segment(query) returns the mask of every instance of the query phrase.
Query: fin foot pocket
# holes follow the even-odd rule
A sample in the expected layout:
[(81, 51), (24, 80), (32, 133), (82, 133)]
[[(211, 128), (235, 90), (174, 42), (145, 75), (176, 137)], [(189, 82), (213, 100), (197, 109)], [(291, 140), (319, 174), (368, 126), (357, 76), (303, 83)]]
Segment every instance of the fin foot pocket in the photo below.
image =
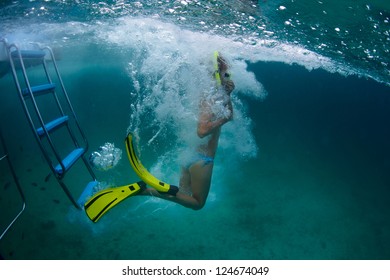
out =
[(168, 191), (159, 191), (159, 193), (173, 195), (171, 196), (176, 196), (176, 195), (179, 190), (179, 188), (177, 186), (173, 185), (169, 185), (169, 187)]

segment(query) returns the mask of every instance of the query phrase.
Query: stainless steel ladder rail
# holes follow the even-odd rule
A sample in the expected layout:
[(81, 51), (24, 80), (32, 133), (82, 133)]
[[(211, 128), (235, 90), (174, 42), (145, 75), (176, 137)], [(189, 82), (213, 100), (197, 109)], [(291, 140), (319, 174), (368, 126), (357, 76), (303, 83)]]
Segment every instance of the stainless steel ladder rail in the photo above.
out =
[[(55, 72), (60, 83), (61, 88), (74, 120), (77, 127), (82, 137), (85, 147), (84, 149), (87, 151), (89, 147), (89, 145), (85, 134), (82, 128), (81, 127), (75, 112), (73, 108), (73, 106), (70, 100), (59, 71), (58, 68), (53, 51), (50, 47), (47, 46), (40, 49), (45, 50), (47, 50), (51, 58), (51, 60), (53, 64)], [(84, 160), (85, 165), (87, 168), (92, 177), (96, 180), (96, 178), (93, 171), (84, 156), (82, 158), (83, 162)], [(69, 132), (76, 146), (78, 146), (77, 139), (69, 128), (67, 125), (67, 127)], [(44, 66), (45, 72), (49, 81), (51, 82), (51, 79), (49, 75), (47, 69), (46, 62), (44, 59)], [(61, 106), (58, 100), (58, 98), (56, 98), (57, 103), (60, 108), (61, 108)], [(62, 111), (61, 109), (62, 114), (64, 114)]]
[[(13, 58), (11, 54), (11, 49), (16, 48), (19, 61), (25, 82), (31, 99), (38, 118), (44, 131), (45, 135), (49, 135), (37, 105), (34, 95), (32, 91), (30, 83), (28, 79), (26, 71), (22, 57), (17, 46), (13, 44), (6, 46), (8, 51), (9, 60), (15, 84), (20, 98), (22, 102), (23, 108), (34, 134), (46, 160), (53, 171), (53, 164), (48, 154), (48, 152), (42, 143), (40, 138), (35, 128), (35, 125), (29, 110), (28, 109), (20, 82), (18, 77), (15, 63)], [(61, 159), (59, 155), (56, 151), (53, 143), (50, 136), (48, 136), (47, 139), (50, 145), (54, 152), (54, 154), (59, 163)]]
[(22, 206), (20, 210), (8, 225), (3, 231), (0, 236), (0, 241), (8, 231), (18, 219), (25, 210), (26, 208), (26, 202), (24, 194), (19, 182), (17, 176), (10, 159), (9, 156), (8, 152), (2, 133), (1, 128), (0, 130), (0, 140), (3, 150), (4, 154), (0, 154), (0, 163), (4, 160), (6, 160), (8, 164), (8, 166), (11, 172), (12, 176), (17, 188), (22, 200)]
[[(3, 42), (6, 48), (14, 81), (26, 115), (35, 137), (43, 154), (58, 182), (70, 200), (76, 208), (81, 209), (80, 201), (76, 201), (63, 180), (67, 172), (80, 157), (85, 165), (94, 182), (97, 182), (96, 176), (85, 157), (85, 154), (88, 148), (88, 142), (76, 116), (58, 69), (53, 52), (49, 47), (40, 48), (38, 51), (30, 50), (26, 51), (20, 50), (16, 44), (9, 44), (4, 38), (0, 42)], [(68, 124), (69, 120), (69, 115), (66, 115), (55, 90), (56, 86), (53, 82), (49, 73), (45, 57), (49, 54), (54, 67), (57, 78), (60, 83), (60, 87), (65, 98), (70, 115), (79, 131), (84, 143), (84, 147), (80, 146), (72, 130)], [(44, 93), (51, 93), (54, 97), (61, 116), (45, 124), (37, 104), (35, 94), (42, 94)], [(62, 159), (55, 146), (49, 134), (61, 126), (66, 126), (67, 129), (76, 149)], [(35, 86), (31, 85), (27, 74), (24, 59), (31, 59), (40, 62), (43, 66), (48, 83)], [(27, 98), (30, 98), (36, 115), (41, 126), (37, 128), (26, 103)], [(58, 163), (55, 167), (49, 155), (48, 150), (42, 142), (42, 138), (46, 138), (49, 144), (50, 149)], [(21, 82), (18, 77), (16, 66), (20, 67), (22, 74), (22, 80), (27, 88), (21, 88)], [(86, 188), (91, 188), (93, 184), (88, 184)]]

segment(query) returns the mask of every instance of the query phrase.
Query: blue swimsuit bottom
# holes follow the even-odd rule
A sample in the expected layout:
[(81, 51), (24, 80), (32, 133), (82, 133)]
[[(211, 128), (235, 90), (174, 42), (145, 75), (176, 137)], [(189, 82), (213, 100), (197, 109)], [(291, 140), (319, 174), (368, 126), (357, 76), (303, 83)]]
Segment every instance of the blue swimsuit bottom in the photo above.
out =
[(197, 153), (192, 159), (186, 166), (187, 170), (188, 169), (193, 165), (198, 162), (203, 161), (203, 166), (205, 166), (214, 162), (214, 158), (200, 153)]

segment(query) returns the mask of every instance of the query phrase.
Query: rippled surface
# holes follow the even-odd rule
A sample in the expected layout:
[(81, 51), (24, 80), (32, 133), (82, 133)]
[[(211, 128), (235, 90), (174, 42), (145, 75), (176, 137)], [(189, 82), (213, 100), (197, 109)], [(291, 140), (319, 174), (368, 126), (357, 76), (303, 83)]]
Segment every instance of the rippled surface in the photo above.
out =
[(15, 1), (0, 10), (0, 17), (5, 18), (12, 19), (16, 17), (32, 18), (49, 21), (65, 21), (74, 20), (83, 21), (100, 20), (110, 18), (115, 18), (128, 15), (135, 16), (150, 16), (162, 18), (173, 21), (179, 24), (186, 25), (198, 30), (211, 30), (223, 32), (227, 34), (246, 34), (247, 31), (263, 30), (264, 28), (260, 22), (261, 21), (259, 9), (255, 1), (201, 1), (197, 0), (167, 1), (74, 1), (55, 0), (37, 1), (33, 0), (26, 4), (19, 1)]
[(388, 80), (389, 70), (390, 21), (389, 4), (385, 4), (384, 1), (284, 1), (279, 5), (275, 5), (265, 10), (268, 20), (268, 28), (275, 30), (275, 38), (303, 45), (310, 49), (348, 64), (380, 75), (383, 79)]
[(389, 83), (390, 46), (390, 5), (383, 1), (351, 1), (314, 1), (308, 0), (268, 1), (221, 0), (207, 1), (194, 0), (160, 1), (155, 0), (139, 1), (85, 1), (47, 0), (41, 1), (31, 0), (27, 1), (7, 1), (0, 6), (0, 16), (3, 21), (3, 28), (0, 28), (0, 35), (14, 28), (16, 19), (31, 22), (48, 22), (53, 23), (74, 21), (95, 24), (100, 21), (105, 21), (125, 16), (140, 17), (150, 17), (169, 22), (188, 29), (195, 31), (221, 35), (251, 45), (262, 44), (264, 39), (270, 39), (280, 42), (298, 45), (328, 57), (346, 66), (358, 69), (360, 74)]

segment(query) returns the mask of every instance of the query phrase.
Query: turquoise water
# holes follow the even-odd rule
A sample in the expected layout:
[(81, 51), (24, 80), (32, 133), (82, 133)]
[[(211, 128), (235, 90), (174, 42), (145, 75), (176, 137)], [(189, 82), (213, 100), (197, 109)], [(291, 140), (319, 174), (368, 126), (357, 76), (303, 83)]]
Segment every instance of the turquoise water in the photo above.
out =
[[(215, 164), (211, 192), (205, 208), (196, 212), (155, 198), (133, 197), (114, 208), (95, 225), (83, 213), (74, 209), (52, 176), (45, 180), (49, 170), (38, 150), (24, 116), (9, 73), (0, 78), (1, 106), (1, 124), (19, 179), (27, 197), (27, 210), (0, 243), (0, 255), (7, 259), (388, 259), (390, 255), (389, 190), (390, 184), (389, 109), (389, 6), (381, 1), (231, 1), (22, 1), (5, 1), (0, 7), (0, 36), (27, 48), (30, 42), (48, 44), (60, 54), (59, 67), (78, 116), (90, 142), (90, 153), (108, 141), (124, 150), (123, 139), (128, 130), (136, 131), (140, 139), (137, 143), (143, 163), (155, 174), (167, 181), (177, 184), (181, 149), (191, 142), (190, 134), (196, 120), (194, 108), (197, 93), (208, 85), (207, 64), (213, 50), (220, 49), (230, 61), (236, 88), (234, 95), (235, 120), (224, 127)], [(0, 191), (1, 226), (18, 208), (19, 203), (9, 174), (2, 169)], [(100, 181), (120, 185), (138, 180), (124, 156), (118, 166), (106, 172), (96, 171)], [(76, 166), (75, 176), (68, 180), (75, 193), (84, 187), (85, 170)]]

